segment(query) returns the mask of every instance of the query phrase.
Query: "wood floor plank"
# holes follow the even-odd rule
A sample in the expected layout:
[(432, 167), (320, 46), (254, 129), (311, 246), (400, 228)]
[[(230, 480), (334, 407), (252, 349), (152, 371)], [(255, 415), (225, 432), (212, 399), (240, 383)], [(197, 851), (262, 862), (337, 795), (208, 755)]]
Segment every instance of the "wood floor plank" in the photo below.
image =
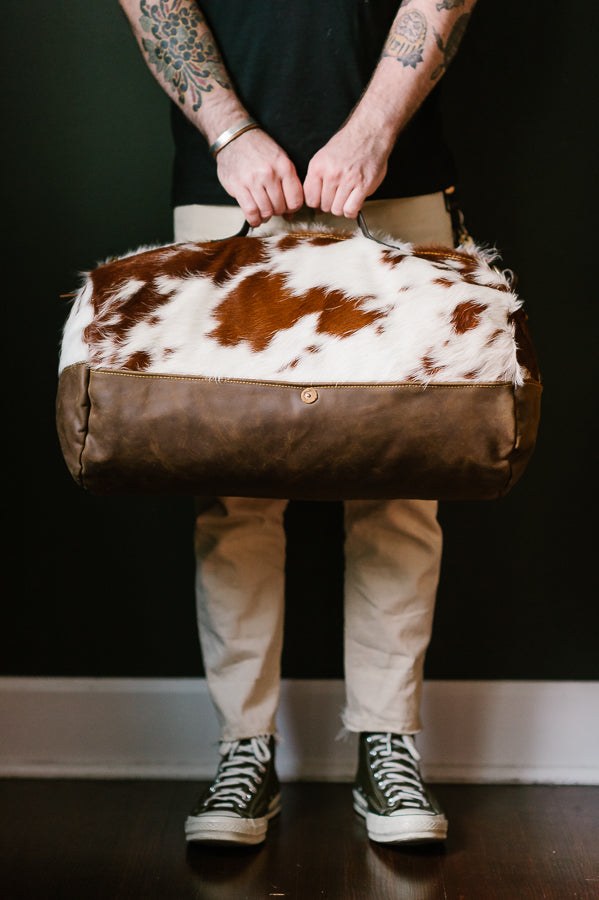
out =
[(362, 820), (351, 810), (351, 792), (348, 784), (284, 784), (284, 807), (280, 818), (271, 824), (265, 846), (238, 850), (185, 845), (182, 823), (201, 785), (185, 782), (145, 781), (0, 780), (0, 900), (230, 900), (438, 900), (599, 900), (599, 787), (436, 785), (435, 790), (450, 819), (450, 834), (445, 844), (407, 848), (389, 847), (368, 842)]

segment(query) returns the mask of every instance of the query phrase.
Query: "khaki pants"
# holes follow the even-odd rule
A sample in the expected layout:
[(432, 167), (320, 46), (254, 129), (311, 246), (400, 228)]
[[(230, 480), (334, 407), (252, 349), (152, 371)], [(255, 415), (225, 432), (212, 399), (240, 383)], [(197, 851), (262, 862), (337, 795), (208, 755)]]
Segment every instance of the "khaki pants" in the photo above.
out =
[[(341, 718), (347, 730), (416, 733), (421, 727), (419, 712), (425, 652), (430, 640), (442, 545), (436, 502), (412, 500), (346, 501), (345, 505), (345, 664), (346, 706)], [(280, 686), (280, 659), (283, 639), (285, 546), (283, 516), (287, 501), (240, 498), (199, 499), (195, 537), (197, 606), (200, 639), (209, 689), (221, 725), (223, 741), (275, 732)], [(417, 243), (453, 245), (451, 224), (441, 193), (412, 198), (366, 202), (363, 212), (369, 229)], [(244, 221), (239, 207), (187, 206), (175, 209), (175, 240), (218, 239), (236, 233)], [(354, 228), (356, 223), (304, 209), (294, 217), (294, 223), (315, 221), (324, 226)], [(288, 230), (295, 226), (277, 217), (261, 230)]]

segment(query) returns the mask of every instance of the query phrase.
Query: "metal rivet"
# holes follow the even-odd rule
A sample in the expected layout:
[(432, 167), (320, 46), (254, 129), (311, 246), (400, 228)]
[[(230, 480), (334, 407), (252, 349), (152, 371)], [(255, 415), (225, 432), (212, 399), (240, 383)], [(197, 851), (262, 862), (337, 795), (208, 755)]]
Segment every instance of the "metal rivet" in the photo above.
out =
[(318, 393), (315, 388), (311, 387), (312, 388), (305, 388), (301, 393), (301, 399), (304, 403), (309, 404), (314, 403), (318, 398)]

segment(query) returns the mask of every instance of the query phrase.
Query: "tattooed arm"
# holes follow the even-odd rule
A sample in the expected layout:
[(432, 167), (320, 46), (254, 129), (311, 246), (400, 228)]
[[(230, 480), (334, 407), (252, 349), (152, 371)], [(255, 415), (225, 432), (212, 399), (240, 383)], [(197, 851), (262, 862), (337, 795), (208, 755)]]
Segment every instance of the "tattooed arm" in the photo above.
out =
[[(136, 37), (145, 60), (155, 78), (211, 144), (223, 132), (246, 118), (248, 114), (233, 90), (222, 59), (211, 32), (198, 4), (193, 0), (119, 0)], [(217, 158), (218, 177), (225, 190), (236, 199), (250, 225), (255, 226), (274, 215), (292, 212), (303, 204), (303, 189), (293, 165), (283, 150), (262, 130), (255, 129), (247, 132), (222, 149)]]
[(384, 179), (387, 169), (387, 160), (400, 133), (447, 68), (457, 50), (476, 0), (405, 0), (401, 4), (386, 41), (380, 61), (364, 94), (345, 124), (311, 160), (304, 186), (305, 201), (309, 206), (351, 218), (356, 217), (365, 199), (372, 194)]

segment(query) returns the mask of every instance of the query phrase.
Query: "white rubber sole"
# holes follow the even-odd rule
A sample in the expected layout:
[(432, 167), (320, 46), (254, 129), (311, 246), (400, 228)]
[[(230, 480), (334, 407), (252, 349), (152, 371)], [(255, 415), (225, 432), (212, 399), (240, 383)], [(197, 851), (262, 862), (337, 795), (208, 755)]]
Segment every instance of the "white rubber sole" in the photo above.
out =
[(386, 816), (373, 813), (368, 811), (367, 806), (361, 795), (354, 790), (354, 810), (365, 819), (366, 828), (369, 838), (375, 842), (392, 844), (409, 843), (425, 843), (444, 840), (447, 836), (448, 824), (446, 817), (441, 813), (432, 813), (407, 811)]
[(257, 845), (265, 840), (269, 820), (278, 814), (281, 808), (280, 795), (277, 795), (271, 802), (266, 816), (252, 819), (217, 811), (196, 816), (188, 816), (185, 823), (185, 835), (187, 841), (203, 843), (207, 842), (225, 845)]

